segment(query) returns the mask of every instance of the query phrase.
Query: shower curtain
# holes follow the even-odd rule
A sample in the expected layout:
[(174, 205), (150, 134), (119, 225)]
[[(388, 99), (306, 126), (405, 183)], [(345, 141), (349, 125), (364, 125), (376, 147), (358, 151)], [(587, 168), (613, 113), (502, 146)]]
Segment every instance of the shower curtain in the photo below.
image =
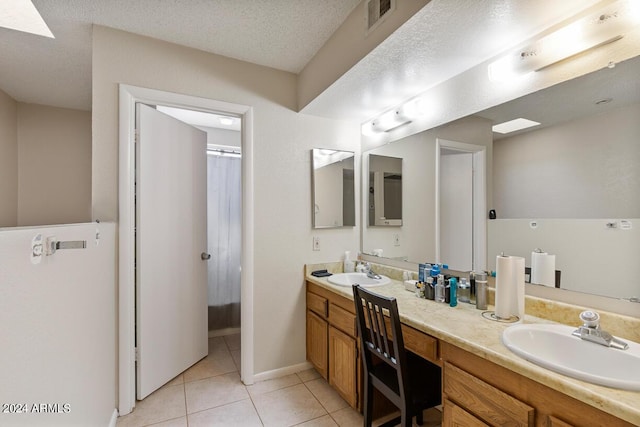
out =
[(227, 328), (235, 328), (240, 326), (241, 228), (241, 158), (235, 157), (212, 155), (208, 155), (207, 165), (208, 185), (207, 203), (208, 211), (208, 248), (211, 258), (208, 262), (208, 322), (209, 330), (217, 330)]

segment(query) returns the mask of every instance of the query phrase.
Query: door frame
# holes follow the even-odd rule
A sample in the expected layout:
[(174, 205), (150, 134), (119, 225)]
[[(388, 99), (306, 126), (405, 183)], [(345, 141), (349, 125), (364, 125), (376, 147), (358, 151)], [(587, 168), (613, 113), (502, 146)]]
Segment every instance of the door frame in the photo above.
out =
[(441, 262), (440, 243), (441, 239), (440, 232), (440, 197), (441, 193), (440, 162), (442, 151), (446, 149), (461, 152), (472, 153), (473, 163), (473, 220), (473, 271), (482, 271), (486, 269), (487, 257), (486, 243), (487, 239), (486, 208), (487, 204), (486, 175), (486, 146), (465, 143), (436, 138), (435, 182), (435, 202), (436, 206), (435, 215), (436, 257), (437, 262)]
[(241, 120), (242, 178), (242, 213), (241, 306), (241, 380), (248, 385), (254, 383), (253, 314), (254, 251), (254, 205), (253, 201), (254, 189), (253, 166), (253, 108), (249, 106), (128, 85), (119, 84), (119, 169), (118, 198), (119, 202), (118, 257), (118, 408), (120, 416), (131, 412), (136, 403), (135, 382), (135, 220), (134, 186), (135, 178), (135, 106), (137, 102), (155, 105), (159, 104), (173, 107), (215, 112), (238, 116)]

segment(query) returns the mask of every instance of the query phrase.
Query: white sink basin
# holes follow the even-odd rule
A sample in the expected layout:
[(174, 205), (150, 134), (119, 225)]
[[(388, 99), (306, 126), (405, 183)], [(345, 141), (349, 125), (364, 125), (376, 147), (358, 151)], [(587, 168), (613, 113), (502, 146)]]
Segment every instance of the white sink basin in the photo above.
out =
[(502, 343), (517, 355), (538, 365), (565, 375), (585, 381), (614, 388), (640, 391), (640, 344), (624, 340), (630, 347), (626, 350), (619, 350), (583, 340), (571, 334), (576, 328), (564, 325), (530, 324), (520, 324), (506, 328), (502, 335)]
[(328, 277), (328, 281), (334, 285), (343, 286), (348, 286), (350, 287), (354, 284), (358, 284), (364, 287), (372, 287), (385, 285), (390, 283), (390, 279), (385, 276), (381, 276), (381, 279), (374, 279), (370, 278), (364, 273), (339, 273)]

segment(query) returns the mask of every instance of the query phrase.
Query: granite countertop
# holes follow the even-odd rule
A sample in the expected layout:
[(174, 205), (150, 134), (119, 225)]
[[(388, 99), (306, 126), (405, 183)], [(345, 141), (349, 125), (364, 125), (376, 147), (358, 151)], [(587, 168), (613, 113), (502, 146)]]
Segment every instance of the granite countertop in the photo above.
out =
[[(467, 303), (460, 303), (455, 307), (416, 297), (414, 293), (406, 291), (403, 283), (393, 279), (390, 284), (372, 288), (373, 292), (397, 298), (399, 311), (402, 322), (441, 340), (445, 341), (515, 372), (633, 424), (640, 425), (640, 392), (620, 390), (592, 384), (562, 375), (538, 366), (519, 357), (506, 348), (501, 341), (502, 331), (511, 324), (498, 322), (486, 319), (482, 315), (482, 311)], [(317, 278), (308, 273), (312, 269), (308, 269), (305, 279), (346, 298), (353, 299), (352, 288), (332, 285), (326, 278)], [(555, 323), (542, 318), (526, 315), (523, 323)]]

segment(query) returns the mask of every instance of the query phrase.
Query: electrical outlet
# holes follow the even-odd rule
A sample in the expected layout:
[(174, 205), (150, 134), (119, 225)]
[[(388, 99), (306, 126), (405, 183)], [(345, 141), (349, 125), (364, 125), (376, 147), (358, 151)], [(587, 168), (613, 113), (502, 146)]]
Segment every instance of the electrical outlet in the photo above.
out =
[(320, 251), (320, 241), (318, 236), (313, 236), (313, 251)]
[(399, 234), (395, 233), (397, 234), (394, 234), (394, 246), (400, 246), (400, 238)]

